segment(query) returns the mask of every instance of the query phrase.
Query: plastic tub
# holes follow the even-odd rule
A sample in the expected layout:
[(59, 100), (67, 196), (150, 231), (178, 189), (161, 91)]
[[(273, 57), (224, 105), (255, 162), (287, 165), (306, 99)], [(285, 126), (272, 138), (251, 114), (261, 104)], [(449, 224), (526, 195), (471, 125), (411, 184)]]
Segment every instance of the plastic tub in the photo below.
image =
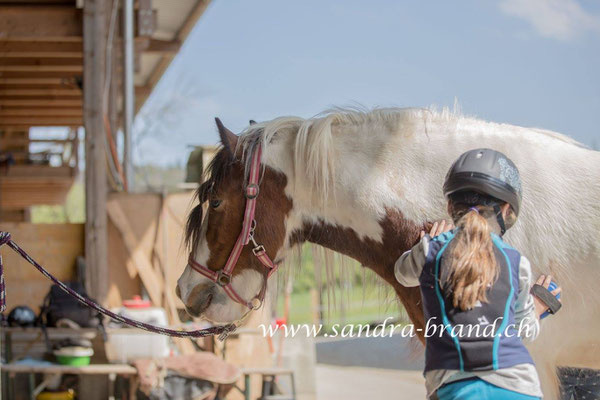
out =
[[(107, 359), (112, 363), (127, 363), (140, 358), (160, 358), (167, 357), (170, 353), (169, 338), (163, 335), (130, 328), (108, 329), (108, 340), (105, 345)], [(125, 306), (117, 309), (113, 311), (125, 317), (146, 323), (164, 327), (168, 326), (168, 322), (165, 310), (162, 308), (149, 306), (149, 302), (142, 300), (137, 296), (133, 299), (124, 301)]]
[(77, 347), (64, 347), (60, 349), (53, 352), (56, 358), (58, 363), (62, 365), (75, 366), (80, 366), (89, 365), (91, 357), (94, 353), (91, 348)]

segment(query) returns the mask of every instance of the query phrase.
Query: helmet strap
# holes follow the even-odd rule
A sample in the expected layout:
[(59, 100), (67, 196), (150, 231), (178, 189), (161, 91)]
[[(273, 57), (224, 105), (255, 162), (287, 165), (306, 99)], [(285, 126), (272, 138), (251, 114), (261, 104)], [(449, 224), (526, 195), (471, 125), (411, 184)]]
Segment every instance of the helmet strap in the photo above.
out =
[(500, 237), (504, 235), (506, 231), (506, 227), (505, 223), (500, 206), (498, 204), (494, 204), (493, 208), (496, 215), (497, 221), (500, 227), (501, 232)]

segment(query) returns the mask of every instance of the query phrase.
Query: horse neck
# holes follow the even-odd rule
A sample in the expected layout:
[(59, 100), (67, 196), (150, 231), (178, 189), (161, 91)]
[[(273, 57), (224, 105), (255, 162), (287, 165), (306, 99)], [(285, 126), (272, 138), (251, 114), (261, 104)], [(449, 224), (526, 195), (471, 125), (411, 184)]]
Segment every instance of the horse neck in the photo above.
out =
[(381, 238), (377, 240), (368, 237), (362, 236), (353, 229), (329, 223), (322, 219), (315, 220), (311, 222), (305, 222), (297, 237), (301, 241), (306, 241), (317, 244), (355, 259), (364, 266), (373, 270), (388, 282), (395, 283), (393, 267), (398, 257), (405, 251), (409, 249), (417, 242), (422, 226), (405, 219), (400, 212), (393, 210), (388, 210), (385, 216), (377, 222), (381, 228)]

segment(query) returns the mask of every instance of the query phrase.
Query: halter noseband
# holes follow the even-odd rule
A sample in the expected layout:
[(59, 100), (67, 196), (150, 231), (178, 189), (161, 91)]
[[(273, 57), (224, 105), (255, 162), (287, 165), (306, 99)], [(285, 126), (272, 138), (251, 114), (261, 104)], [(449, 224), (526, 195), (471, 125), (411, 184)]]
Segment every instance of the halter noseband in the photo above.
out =
[[(259, 309), (265, 297), (267, 279), (277, 270), (277, 265), (275, 265), (266, 252), (264, 246), (256, 242), (254, 236), (254, 231), (257, 224), (254, 218), (255, 214), (256, 200), (259, 193), (259, 181), (262, 147), (258, 145), (252, 155), (248, 183), (245, 190), (246, 203), (243, 222), (241, 231), (224, 267), (216, 272), (194, 260), (192, 253), (189, 257), (189, 265), (197, 272), (213, 281), (223, 288), (227, 295), (236, 302), (246, 306), (250, 309)], [(249, 301), (244, 300), (235, 290), (231, 284), (232, 276), (233, 271), (239, 259), (244, 246), (250, 242), (252, 242), (252, 252), (257, 258), (268, 270), (267, 276), (259, 293)]]

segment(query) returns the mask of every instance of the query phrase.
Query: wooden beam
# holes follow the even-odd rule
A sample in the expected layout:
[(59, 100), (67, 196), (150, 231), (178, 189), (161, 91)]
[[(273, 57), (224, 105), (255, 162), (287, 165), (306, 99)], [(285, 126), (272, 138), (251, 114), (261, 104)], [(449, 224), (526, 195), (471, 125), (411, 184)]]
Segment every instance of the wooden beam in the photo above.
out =
[(56, 78), (0, 78), (0, 85), (28, 86), (32, 86), (37, 85), (47, 87), (53, 86), (58, 88), (71, 87), (78, 87), (76, 82), (74, 79)]
[(83, 56), (83, 47), (81, 41), (61, 41), (55, 42), (51, 41), (29, 40), (22, 40), (18, 41), (12, 40), (0, 40), (0, 56), (5, 58), (34, 57), (40, 58), (51, 57), (70, 58)]
[(29, 39), (34, 38), (40, 39), (56, 37), (81, 37), (83, 33), (82, 30), (82, 11), (74, 7), (48, 6), (15, 6), (7, 5), (2, 7), (2, 11), (0, 14), (0, 39), (25, 38)]
[(55, 72), (64, 75), (75, 73), (83, 73), (83, 65), (0, 65), (0, 72), (35, 72), (33, 73), (42, 72)]
[(83, 72), (83, 60), (81, 57), (63, 58), (48, 58), (22, 57), (20, 58), (0, 58), (0, 71), (5, 71), (24, 72), (22, 71), (45, 72), (61, 71), (70, 72)]
[(148, 96), (151, 92), (153, 90), (149, 87), (145, 86), (136, 86), (135, 89), (135, 94), (136, 98), (139, 97), (144, 97)]
[(63, 80), (66, 82), (75, 82), (79, 81), (82, 82), (82, 72), (48, 71), (0, 71), (0, 79), (10, 79), (14, 78), (25, 79), (42, 79), (55, 78)]
[[(78, 106), (78, 108), (11, 108), (0, 108), (0, 118), (5, 117), (28, 116), (58, 116), (63, 117), (72, 116), (81, 117), (83, 113), (82, 108)], [(1, 137), (0, 141), (2, 141)]]
[(107, 211), (106, 207), (107, 193), (106, 151), (105, 146), (104, 116), (106, 112), (103, 102), (103, 95), (105, 83), (108, 11), (107, 2), (100, 0), (85, 0), (84, 5), (84, 16), (83, 20), (84, 36), (84, 85), (86, 89), (84, 95), (85, 152), (86, 156), (85, 181), (86, 216), (85, 233), (86, 281), (91, 295), (101, 303), (105, 303), (108, 290), (107, 239)]
[(64, 66), (83, 65), (83, 57), (73, 57), (69, 58), (53, 57), (46, 58), (42, 57), (21, 57), (19, 58), (0, 58), (0, 65), (25, 66), (29, 66), (36, 65), (41, 66), (45, 65), (50, 66)]
[(83, 125), (83, 121), (81, 117), (49, 117), (2, 117), (0, 120), (0, 126), (9, 126), (13, 127), (20, 126), (79, 126)]
[(135, 38), (135, 48), (136, 52), (141, 52), (155, 54), (171, 54), (175, 55), (179, 51), (181, 47), (181, 41), (177, 40), (165, 40), (142, 38)]
[(75, 141), (72, 139), (32, 139), (28, 137), (22, 138), (4, 138), (0, 137), (0, 143), (7, 145), (28, 145), (32, 143), (38, 143), (61, 144), (63, 145), (71, 143)]
[(0, 108), (9, 107), (77, 107), (82, 105), (82, 99), (12, 99), (0, 98)]
[(8, 89), (0, 88), (0, 96), (24, 96), (28, 97), (43, 96), (54, 96), (58, 97), (63, 96), (81, 96), (83, 92), (79, 89), (44, 89), (46, 88), (38, 89)]
[(136, 238), (128, 222), (128, 217), (116, 200), (111, 200), (107, 205), (108, 214), (112, 222), (121, 234), (125, 246), (128, 250), (131, 260), (141, 279), (152, 302), (157, 306), (162, 306), (162, 295), (164, 288), (164, 283), (160, 277), (156, 274), (152, 265), (137, 242)]

